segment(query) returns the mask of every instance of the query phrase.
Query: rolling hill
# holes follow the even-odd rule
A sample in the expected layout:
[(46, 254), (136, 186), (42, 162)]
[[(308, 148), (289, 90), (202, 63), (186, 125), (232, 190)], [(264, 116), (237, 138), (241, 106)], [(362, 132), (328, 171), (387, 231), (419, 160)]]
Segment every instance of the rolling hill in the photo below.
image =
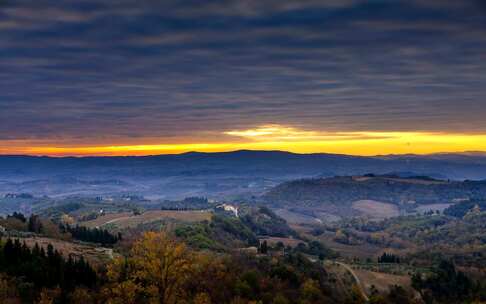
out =
[(334, 214), (347, 215), (354, 213), (360, 209), (372, 208), (375, 204), (382, 210), (384, 206), (396, 208), (388, 205), (395, 205), (400, 210), (411, 212), (418, 206), (432, 204), (450, 204), (473, 199), (481, 200), (486, 198), (486, 181), (444, 181), (422, 176), (412, 177), (401, 177), (390, 175), (366, 175), (364, 176), (352, 176), (311, 179), (303, 179), (284, 183), (267, 192), (263, 197), (263, 201), (273, 207), (295, 210), (318, 210)]
[(277, 151), (236, 151), (220, 153), (199, 153), (195, 152), (176, 155), (167, 155), (136, 157), (66, 157), (62, 158), (23, 156), (0, 156), (0, 194), (25, 192), (39, 195), (108, 195), (118, 193), (129, 193), (162, 198), (181, 198), (189, 196), (205, 196), (218, 198), (237, 197), (249, 198), (253, 195), (258, 195), (283, 182), (302, 178), (359, 175), (368, 173), (383, 174), (390, 172), (411, 172), (418, 175), (426, 175), (455, 180), (471, 179), (476, 180), (486, 179), (486, 155), (475, 153), (469, 154), (409, 155), (365, 157), (329, 154), (299, 154)]

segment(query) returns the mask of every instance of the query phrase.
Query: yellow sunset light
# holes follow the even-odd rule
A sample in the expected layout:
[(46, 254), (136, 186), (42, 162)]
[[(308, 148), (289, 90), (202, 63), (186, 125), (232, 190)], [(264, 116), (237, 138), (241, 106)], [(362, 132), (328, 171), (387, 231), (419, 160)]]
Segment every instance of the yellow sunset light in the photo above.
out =
[(21, 145), (9, 144), (0, 144), (0, 154), (16, 154), (66, 156), (103, 155), (107, 156), (118, 155), (145, 155), (182, 153), (190, 151), (211, 152), (220, 152), (244, 149), (253, 150), (279, 150), (300, 153), (333, 153), (368, 156), (373, 155), (414, 153), (415, 154), (426, 154), (444, 152), (486, 151), (486, 134), (465, 134), (422, 132), (380, 132), (374, 131), (354, 132), (330, 132), (300, 129), (295, 127), (278, 125), (265, 125), (258, 127), (240, 130), (232, 130), (221, 132), (223, 136), (221, 141), (208, 143), (200, 142), (129, 145), (84, 145), (80, 146), (58, 145), (38, 145), (25, 143)]

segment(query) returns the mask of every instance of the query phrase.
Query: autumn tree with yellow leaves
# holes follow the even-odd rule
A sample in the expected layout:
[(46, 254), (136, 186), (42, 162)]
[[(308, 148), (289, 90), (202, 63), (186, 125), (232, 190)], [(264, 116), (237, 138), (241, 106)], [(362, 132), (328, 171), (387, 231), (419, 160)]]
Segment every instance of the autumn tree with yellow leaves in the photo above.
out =
[(149, 303), (172, 304), (183, 302), (189, 298), (186, 287), (194, 271), (194, 255), (183, 243), (179, 243), (164, 233), (146, 232), (141, 239), (135, 243), (128, 257), (124, 258), (117, 258), (108, 268), (107, 276), (110, 283), (103, 291), (108, 297), (107, 302), (115, 304), (122, 303)]

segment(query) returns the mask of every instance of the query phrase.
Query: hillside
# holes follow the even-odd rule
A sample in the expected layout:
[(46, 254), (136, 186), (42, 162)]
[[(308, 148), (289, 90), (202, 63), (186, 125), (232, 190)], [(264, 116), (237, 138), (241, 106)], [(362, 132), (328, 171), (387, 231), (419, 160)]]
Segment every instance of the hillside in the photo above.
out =
[[(458, 297), (480, 297), (484, 275), (477, 271), (484, 269), (484, 226), (485, 213), (468, 203), (458, 203), (466, 213), (463, 218), (432, 214), (397, 217), (381, 221), (369, 220), (363, 217), (348, 219), (330, 224), (300, 225), (289, 224), (269, 208), (250, 204), (239, 204), (237, 214), (216, 207), (208, 211), (206, 199), (191, 198), (180, 202), (163, 202), (162, 207), (169, 205), (183, 206), (182, 210), (131, 209), (134, 203), (154, 207), (161, 207), (157, 202), (114, 200), (80, 199), (72, 197), (55, 201), (46, 198), (34, 204), (47, 207), (39, 210), (43, 216), (15, 213), (0, 219), (0, 225), (4, 230), (0, 249), (0, 281), (13, 293), (6, 296), (21, 298), (30, 303), (45, 290), (58, 290), (59, 303), (98, 303), (83, 296), (81, 302), (65, 302), (79, 291), (73, 287), (80, 285), (104, 303), (109, 301), (102, 297), (114, 297), (111, 293), (121, 276), (109, 277), (113, 270), (119, 269), (122, 273), (137, 261), (160, 261), (158, 254), (183, 254), (195, 271), (203, 271), (204, 278), (197, 278), (198, 287), (204, 285), (206, 297), (218, 299), (214, 302), (201, 303), (252, 303), (220, 300), (227, 298), (240, 298), (243, 293), (264, 303), (272, 303), (277, 290), (281, 297), (298, 300), (278, 303), (348, 303), (359, 288), (361, 296), (372, 299), (378, 297), (391, 299), (387, 303), (397, 303), (394, 299), (399, 295), (406, 300), (418, 294), (414, 288), (437, 290), (430, 287), (436, 280), (432, 275), (438, 262), (451, 260), (467, 273), (467, 277), (461, 274), (471, 287), (457, 292)], [(405, 177), (368, 175), (356, 177), (325, 179), (334, 181), (349, 179), (348, 183), (399, 184), (403, 187), (431, 186), (482, 183), (442, 181), (418, 176)], [(8, 200), (37, 200), (29, 195), (9, 195)], [(87, 282), (82, 276), (71, 276), (79, 271), (80, 266), (90, 277)], [(184, 290), (194, 290), (192, 272)], [(400, 259), (392, 262), (375, 260), (381, 256)], [(413, 286), (419, 274), (428, 280)], [(190, 209), (191, 201), (197, 206), (204, 201), (203, 209)], [(361, 199), (362, 207), (375, 201)], [(310, 295), (315, 302), (300, 301)], [(150, 262), (148, 275), (153, 276), (154, 272)], [(135, 254), (148, 254), (134, 260)], [(226, 294), (218, 295), (222, 285)], [(401, 204), (380, 203), (396, 207)], [(101, 205), (104, 211), (94, 213)], [(127, 303), (121, 298), (115, 303)], [(390, 282), (401, 287), (390, 286)]]
[(379, 204), (381, 208), (387, 204), (397, 205), (400, 210), (411, 211), (420, 205), (453, 203), (470, 199), (486, 199), (486, 182), (466, 181), (462, 182), (437, 180), (426, 177), (411, 177), (405, 178), (387, 175), (382, 176), (366, 175), (368, 176), (323, 178), (317, 179), (303, 179), (284, 183), (267, 192), (263, 197), (264, 201), (271, 206), (277, 208), (290, 208), (294, 209), (303, 208), (317, 209), (342, 215), (348, 214), (358, 209), (362, 209), (363, 205)]

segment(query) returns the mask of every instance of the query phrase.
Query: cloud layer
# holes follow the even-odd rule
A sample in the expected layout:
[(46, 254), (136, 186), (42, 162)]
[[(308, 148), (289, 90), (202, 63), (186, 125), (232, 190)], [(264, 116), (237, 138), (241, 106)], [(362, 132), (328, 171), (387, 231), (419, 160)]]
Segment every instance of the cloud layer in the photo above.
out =
[(252, 129), (256, 126), (275, 124), (322, 132), (389, 131), (412, 131), (486, 133), (486, 8), (481, 1), (368, 1), (346, 0), (318, 1), (260, 0), (238, 1), (178, 1), (38, 0), (0, 1), (0, 140), (94, 143), (209, 141), (232, 136), (228, 131)]

